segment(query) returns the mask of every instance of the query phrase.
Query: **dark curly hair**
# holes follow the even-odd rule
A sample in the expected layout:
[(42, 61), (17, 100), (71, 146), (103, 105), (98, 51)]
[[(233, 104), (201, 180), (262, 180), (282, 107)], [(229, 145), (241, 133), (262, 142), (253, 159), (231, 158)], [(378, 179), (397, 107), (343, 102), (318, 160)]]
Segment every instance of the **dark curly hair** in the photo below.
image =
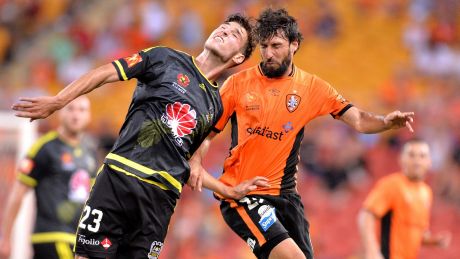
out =
[(274, 36), (280, 31), (282, 31), (289, 42), (297, 41), (300, 44), (303, 39), (303, 37), (298, 28), (298, 25), (296, 19), (288, 14), (288, 12), (283, 8), (275, 10), (268, 8), (263, 11), (258, 17), (255, 29), (255, 34), (256, 38), (259, 43), (268, 39), (270, 39)]
[(243, 53), (245, 57), (245, 61), (250, 57), (256, 45), (256, 42), (254, 38), (253, 31), (253, 25), (251, 19), (244, 15), (239, 13), (235, 13), (228, 16), (226, 20), (224, 22), (226, 23), (231, 22), (235, 22), (242, 26), (245, 30), (246, 30), (248, 39), (247, 43), (244, 47), (244, 49)]

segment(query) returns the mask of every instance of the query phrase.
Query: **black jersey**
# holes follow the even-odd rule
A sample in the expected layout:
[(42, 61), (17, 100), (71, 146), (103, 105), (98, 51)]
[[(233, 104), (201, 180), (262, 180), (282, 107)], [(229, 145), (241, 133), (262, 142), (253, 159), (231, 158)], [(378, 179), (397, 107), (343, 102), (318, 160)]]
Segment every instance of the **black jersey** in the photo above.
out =
[(129, 57), (113, 61), (118, 73), (120, 80), (128, 80), (136, 77), (138, 81), (126, 119), (120, 131), (118, 139), (105, 161), (111, 168), (155, 185), (165, 190), (171, 190), (179, 195), (183, 185), (189, 177), (189, 169), (188, 160), (198, 148), (222, 113), (222, 105), (217, 85), (209, 82), (196, 65), (193, 57), (185, 53), (164, 47), (153, 47), (139, 52)]
[(77, 146), (71, 146), (59, 138), (57, 132), (52, 131), (39, 138), (29, 151), (26, 157), (20, 164), (19, 169), (18, 180), (24, 184), (34, 188), (36, 197), (36, 219), (34, 231), (32, 238), (32, 243), (38, 243), (62, 241), (74, 242), (75, 230), (76, 229), (83, 205), (88, 197), (91, 186), (91, 178), (95, 177), (96, 169), (95, 151), (83, 145)]

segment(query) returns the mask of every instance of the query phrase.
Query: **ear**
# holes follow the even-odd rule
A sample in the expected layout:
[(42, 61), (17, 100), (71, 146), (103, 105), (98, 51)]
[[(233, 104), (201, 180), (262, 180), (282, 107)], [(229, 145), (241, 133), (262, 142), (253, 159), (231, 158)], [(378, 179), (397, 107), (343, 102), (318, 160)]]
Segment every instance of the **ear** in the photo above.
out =
[(293, 54), (298, 50), (299, 44), (297, 41), (292, 41), (290, 44), (291, 53)]
[(240, 65), (245, 60), (245, 56), (243, 54), (239, 53), (237, 54), (236, 55), (232, 57), (232, 61), (237, 65)]

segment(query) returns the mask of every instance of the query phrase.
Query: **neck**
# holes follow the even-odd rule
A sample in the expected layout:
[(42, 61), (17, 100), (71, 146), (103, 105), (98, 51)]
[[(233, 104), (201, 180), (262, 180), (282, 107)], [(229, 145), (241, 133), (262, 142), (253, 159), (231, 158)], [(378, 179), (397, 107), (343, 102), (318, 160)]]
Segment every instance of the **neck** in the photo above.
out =
[(288, 68), (284, 74), (281, 76), (284, 77), (292, 76), (294, 70), (293, 65), (293, 63), (291, 62), (288, 67)]
[(425, 179), (422, 178), (411, 176), (408, 175), (410, 174), (404, 174), (409, 181), (412, 182), (421, 182)]
[(217, 80), (220, 75), (221, 75), (223, 71), (231, 67), (232, 66), (232, 62), (230, 59), (227, 63), (223, 63), (221, 58), (215, 56), (211, 51), (204, 49), (195, 59), (196, 64), (209, 81), (213, 81)]
[(67, 130), (64, 127), (60, 126), (57, 131), (58, 131), (59, 137), (60, 138), (65, 142), (72, 146), (77, 146), (80, 142), (80, 138), (81, 140), (82, 133), (74, 133)]

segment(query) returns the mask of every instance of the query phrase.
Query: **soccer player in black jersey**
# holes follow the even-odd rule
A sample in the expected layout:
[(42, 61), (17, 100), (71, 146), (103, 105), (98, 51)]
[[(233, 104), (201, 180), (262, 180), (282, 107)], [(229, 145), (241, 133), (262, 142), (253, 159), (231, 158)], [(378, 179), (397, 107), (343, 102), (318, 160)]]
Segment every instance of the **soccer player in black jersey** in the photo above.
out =
[[(193, 189), (201, 189), (202, 174), (195, 170), (191, 176), (188, 160), (198, 148), (222, 114), (222, 105), (217, 85), (213, 83), (224, 70), (240, 64), (249, 57), (254, 47), (250, 23), (246, 17), (236, 14), (228, 17), (226, 21), (213, 31), (204, 44), (204, 49), (196, 58), (180, 51), (164, 47), (156, 47), (145, 49), (129, 57), (119, 59), (89, 72), (62, 90), (57, 96), (49, 97), (23, 98), (11, 108), (17, 111), (16, 116), (34, 119), (45, 118), (79, 95), (85, 94), (106, 83), (137, 78), (138, 82), (125, 120), (113, 149), (106, 158), (82, 214), (77, 233), (76, 255), (81, 258), (157, 258), (161, 251), (171, 216), (184, 184), (188, 182)], [(231, 189), (215, 179), (206, 178), (202, 185), (228, 198), (240, 198), (258, 186), (267, 186), (265, 178), (255, 177)]]
[(73, 101), (59, 112), (60, 125), (56, 131), (52, 131), (40, 137), (30, 149), (18, 168), (19, 169), (18, 180), (13, 187), (3, 215), (3, 220), (0, 231), (0, 259), (9, 258), (11, 247), (11, 231), (24, 196), (31, 189), (35, 190), (36, 202), (36, 217), (34, 231), (31, 238), (35, 259), (50, 259), (73, 258), (72, 248), (75, 243), (75, 232), (83, 206), (90, 192), (90, 180), (96, 176), (96, 161), (95, 150), (87, 146), (82, 139), (84, 130), (90, 119), (90, 103), (88, 99), (82, 96)]

